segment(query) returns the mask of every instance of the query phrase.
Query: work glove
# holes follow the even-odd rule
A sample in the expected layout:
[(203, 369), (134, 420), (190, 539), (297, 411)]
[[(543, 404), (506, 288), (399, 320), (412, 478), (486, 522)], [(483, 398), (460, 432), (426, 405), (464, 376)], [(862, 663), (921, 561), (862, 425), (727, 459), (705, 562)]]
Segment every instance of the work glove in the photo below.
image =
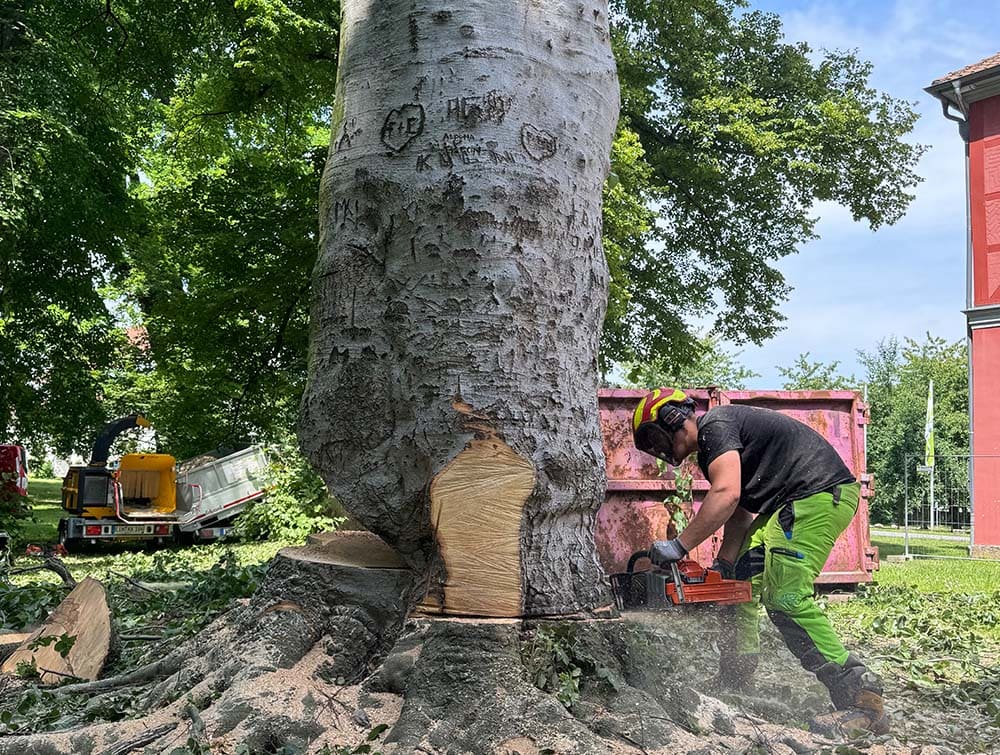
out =
[(735, 579), (735, 565), (726, 559), (716, 558), (711, 565), (710, 569), (719, 573), (725, 579)]
[(680, 542), (678, 538), (668, 540), (654, 541), (649, 551), (649, 556), (651, 561), (654, 566), (665, 566), (683, 559), (688, 555), (688, 552)]

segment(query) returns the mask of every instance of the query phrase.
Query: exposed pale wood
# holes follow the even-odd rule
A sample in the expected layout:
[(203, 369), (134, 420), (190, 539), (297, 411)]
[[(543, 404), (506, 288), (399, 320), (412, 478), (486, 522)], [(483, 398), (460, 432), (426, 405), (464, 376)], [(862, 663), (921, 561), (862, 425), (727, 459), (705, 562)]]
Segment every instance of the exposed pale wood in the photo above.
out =
[(19, 645), (25, 639), (30, 636), (30, 632), (21, 632), (17, 633), (8, 633), (0, 634), (0, 645), (5, 645), (15, 643)]
[(477, 616), (512, 617), (521, 615), (523, 608), (521, 576), (521, 529), (524, 506), (534, 489), (535, 477), (533, 466), (499, 439), (473, 440), (433, 481), (430, 491), (432, 524), (435, 529), (445, 572), (443, 590), (432, 588), (422, 607), (424, 611)]
[[(68, 676), (92, 680), (97, 678), (106, 660), (110, 647), (111, 630), (110, 613), (103, 584), (91, 578), (87, 578), (81, 582), (50, 615), (46, 621), (26, 638), (14, 653), (9, 656), (0, 668), (2, 673), (15, 673), (18, 663), (34, 660), (37, 668), (51, 670), (40, 675), (43, 683), (56, 683)], [(29, 646), (38, 637), (58, 636), (64, 634), (76, 637), (76, 641), (65, 659), (50, 645), (31, 650)]]

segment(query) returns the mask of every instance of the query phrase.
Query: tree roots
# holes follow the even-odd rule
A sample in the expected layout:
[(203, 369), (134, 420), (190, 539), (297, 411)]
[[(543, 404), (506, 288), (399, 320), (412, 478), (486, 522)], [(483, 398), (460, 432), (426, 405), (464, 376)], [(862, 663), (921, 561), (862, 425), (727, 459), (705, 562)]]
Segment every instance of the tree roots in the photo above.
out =
[(55, 689), (59, 701), (87, 700), (83, 714), (105, 715), (105, 721), (54, 732), (0, 737), (0, 755), (126, 755), (131, 752), (166, 753), (195, 741), (202, 752), (235, 755), (238, 746), (247, 753), (350, 751), (375, 731), (383, 753), (668, 753), (748, 751), (756, 743), (773, 753), (816, 752), (826, 743), (793, 726), (825, 710), (829, 700), (789, 656), (776, 656), (769, 673), (766, 662), (757, 696), (716, 699), (705, 694), (703, 681), (715, 673), (718, 656), (712, 645), (718, 622), (710, 612), (678, 613), (665, 617), (554, 622), (413, 618), (403, 623), (401, 608), (409, 603), (410, 573), (400, 569), (361, 569), (282, 556), (277, 557), (259, 593), (159, 660), (121, 676)]

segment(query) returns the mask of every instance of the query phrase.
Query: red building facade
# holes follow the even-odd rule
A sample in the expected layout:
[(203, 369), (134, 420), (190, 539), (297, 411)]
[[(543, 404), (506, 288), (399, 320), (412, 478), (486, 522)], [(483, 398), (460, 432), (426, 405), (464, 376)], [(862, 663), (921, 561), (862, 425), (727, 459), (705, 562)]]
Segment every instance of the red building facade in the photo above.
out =
[(942, 102), (944, 116), (958, 122), (960, 133), (966, 144), (968, 207), (967, 317), (970, 352), (970, 402), (972, 442), (973, 555), (1000, 557), (1000, 58), (998, 54), (935, 81), (927, 90)]

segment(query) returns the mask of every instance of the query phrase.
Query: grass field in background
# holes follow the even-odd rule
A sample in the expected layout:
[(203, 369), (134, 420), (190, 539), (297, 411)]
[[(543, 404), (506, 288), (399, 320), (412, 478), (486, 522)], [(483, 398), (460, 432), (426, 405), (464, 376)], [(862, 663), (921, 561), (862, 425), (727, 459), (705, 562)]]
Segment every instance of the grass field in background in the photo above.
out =
[[(929, 556), (937, 556), (957, 558), (968, 558), (969, 554), (968, 543), (968, 538), (962, 541), (942, 540), (910, 535), (909, 540), (909, 549), (911, 554), (921, 554)], [(889, 537), (881, 536), (876, 530), (871, 533), (871, 544), (878, 546), (880, 556), (883, 560), (889, 555), (903, 555), (905, 540), (901, 537)]]
[[(885, 556), (903, 553), (902, 540), (883, 538), (872, 535), (872, 544), (878, 547), (882, 565), (873, 577), (877, 584), (913, 586), (925, 592), (948, 592), (968, 594), (994, 592), (1000, 590), (1000, 561), (917, 558), (899, 563), (888, 562)], [(967, 548), (963, 545), (939, 541), (924, 541), (919, 544), (918, 552), (939, 555), (967, 556)], [(911, 539), (911, 549), (915, 545)], [(957, 549), (952, 545), (961, 545)]]
[(58, 535), (58, 523), (63, 513), (61, 506), (61, 479), (30, 479), (28, 486), (35, 521), (27, 522), (19, 539), (22, 550), (25, 544), (54, 542)]

